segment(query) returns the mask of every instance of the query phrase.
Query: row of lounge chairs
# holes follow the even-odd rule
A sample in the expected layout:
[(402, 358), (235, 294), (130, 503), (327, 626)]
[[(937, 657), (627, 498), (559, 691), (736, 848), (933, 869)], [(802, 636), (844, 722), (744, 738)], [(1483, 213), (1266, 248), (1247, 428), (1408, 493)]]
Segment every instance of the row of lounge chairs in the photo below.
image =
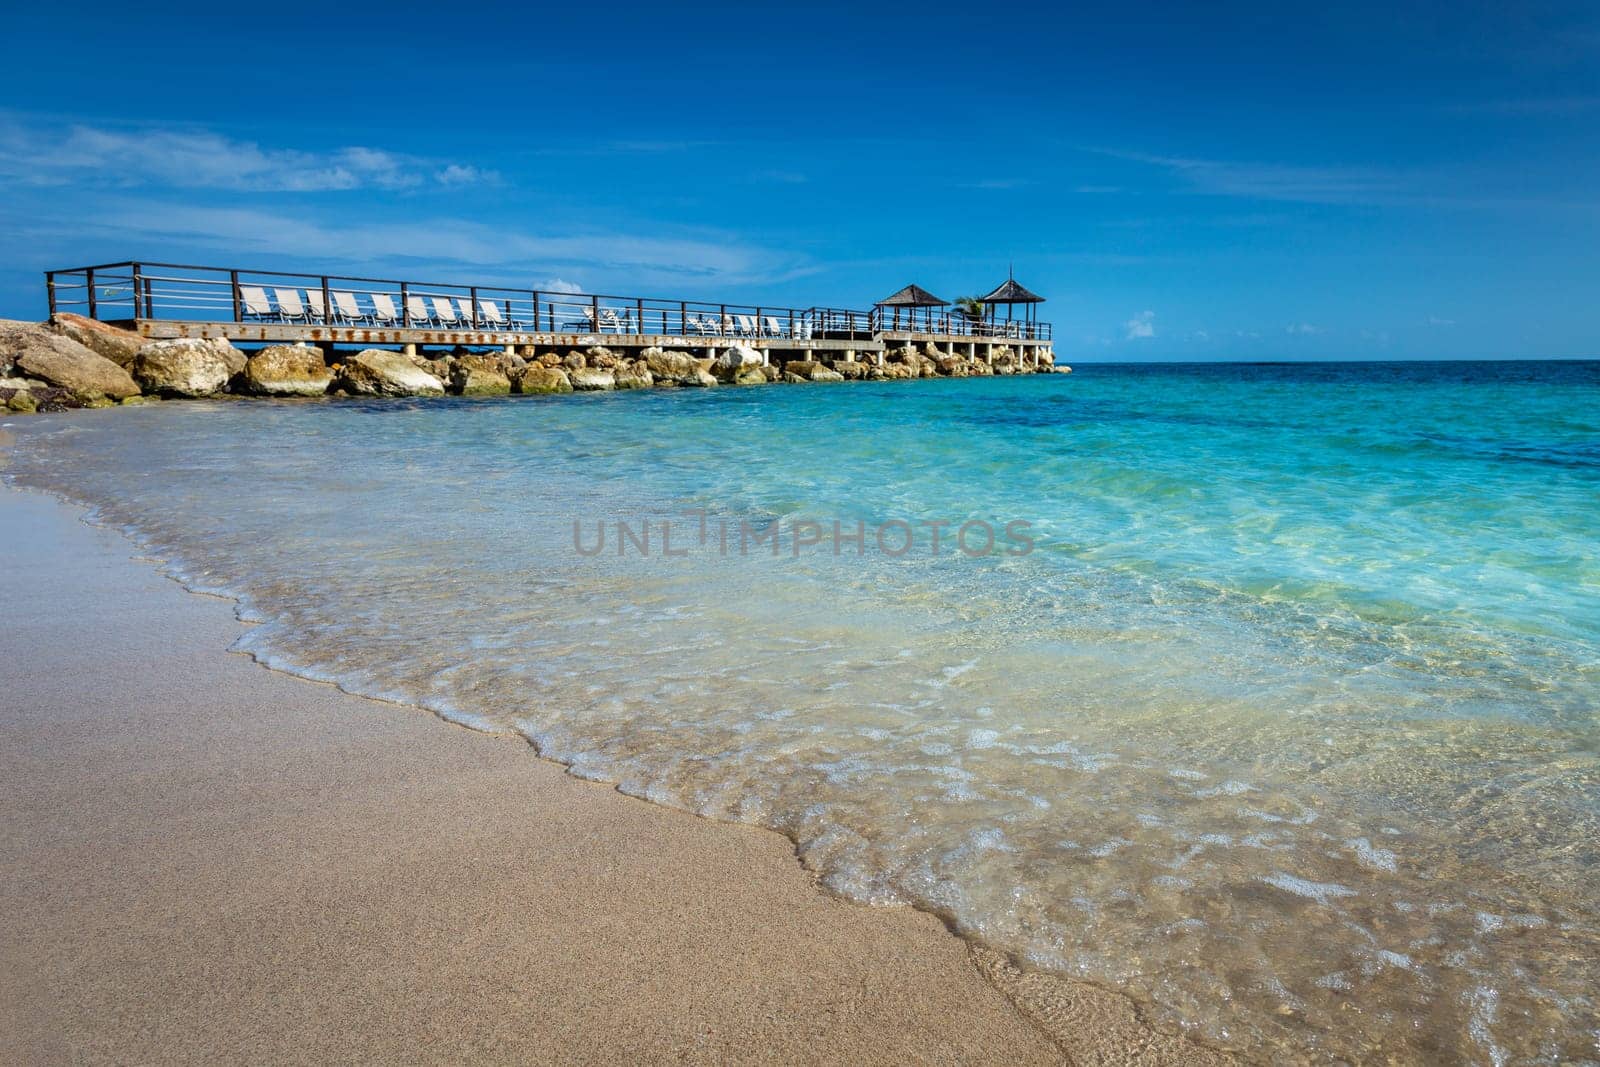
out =
[[(330, 290), (331, 309), (322, 289), (311, 287), (271, 287), (240, 286), (240, 304), (245, 320), (264, 322), (501, 330), (527, 331), (529, 324), (515, 317), (512, 303), (480, 299), (474, 316), (471, 298), (413, 294), (404, 297), (405, 314), (400, 311), (393, 294)], [(809, 322), (794, 319), (791, 330), (781, 319), (769, 316), (684, 313), (681, 332), (686, 335), (740, 338), (783, 337), (808, 338), (813, 334)], [(597, 318), (594, 305), (575, 305), (576, 317), (562, 323), (562, 330), (631, 334), (647, 332), (633, 309), (600, 308)], [(670, 332), (668, 322), (663, 322), (662, 332)]]
[[(322, 289), (273, 287), (271, 297), (263, 287), (240, 286), (241, 308), (247, 320), (292, 323), (325, 323), (398, 327), (403, 325), (518, 330), (527, 329), (526, 324), (513, 318), (509, 307), (494, 301), (478, 300), (478, 314), (474, 316), (470, 298), (409, 296), (405, 298), (405, 314), (401, 313), (391, 294), (377, 293), (360, 294), (350, 291), (334, 290), (329, 292), (332, 302), (331, 316)], [(364, 308), (359, 297), (366, 297), (367, 304)]]

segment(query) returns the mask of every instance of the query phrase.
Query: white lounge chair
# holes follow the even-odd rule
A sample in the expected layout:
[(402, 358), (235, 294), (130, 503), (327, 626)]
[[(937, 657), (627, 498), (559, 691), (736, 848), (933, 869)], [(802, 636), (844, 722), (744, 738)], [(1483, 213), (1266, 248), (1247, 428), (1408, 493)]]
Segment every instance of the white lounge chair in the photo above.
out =
[(472, 310), (472, 302), (470, 298), (458, 298), (454, 301), (462, 326), (476, 326), (476, 320)]
[(355, 293), (346, 291), (336, 291), (332, 293), (337, 319), (347, 323), (356, 323), (364, 321), (366, 317), (361, 310), (357, 301)]
[(316, 323), (324, 323), (327, 319), (327, 311), (322, 289), (309, 288), (305, 291), (310, 321)]
[(405, 303), (407, 315), (411, 326), (426, 326), (433, 324), (433, 315), (429, 312), (427, 304), (421, 296), (407, 296)]
[(745, 336), (755, 336), (757, 333), (757, 327), (754, 318), (748, 315), (739, 315), (737, 318), (739, 328), (739, 332)]
[(778, 319), (774, 317), (765, 317), (765, 323), (768, 335), (774, 337), (781, 337), (784, 333), (783, 328)]
[(586, 304), (577, 306), (579, 318), (575, 320), (568, 320), (563, 325), (564, 329), (577, 329), (589, 332), (598, 331), (598, 326), (592, 306)]
[(274, 287), (274, 292), (277, 302), (280, 315), (285, 322), (303, 322), (308, 321), (307, 312), (298, 289)]
[(387, 294), (369, 294), (369, 298), (372, 304), (374, 321), (380, 324), (394, 324), (400, 321), (400, 316), (394, 304), (391, 296)]
[(439, 325), (447, 327), (457, 325), (458, 321), (454, 304), (452, 300), (445, 297), (435, 296), (430, 299), (434, 310), (434, 319)]
[(600, 321), (601, 329), (619, 333), (623, 332), (622, 325), (615, 311), (610, 308), (602, 308), (600, 315)]
[(722, 321), (721, 326), (721, 335), (732, 335), (735, 330), (735, 326), (732, 316), (725, 313), (721, 317)]
[(493, 329), (504, 329), (511, 325), (502, 314), (499, 305), (492, 301), (487, 301), (480, 299), (478, 303), (480, 320), (484, 326)]
[(242, 286), (240, 290), (241, 305), (245, 319), (267, 320), (276, 316), (265, 288), (260, 287)]

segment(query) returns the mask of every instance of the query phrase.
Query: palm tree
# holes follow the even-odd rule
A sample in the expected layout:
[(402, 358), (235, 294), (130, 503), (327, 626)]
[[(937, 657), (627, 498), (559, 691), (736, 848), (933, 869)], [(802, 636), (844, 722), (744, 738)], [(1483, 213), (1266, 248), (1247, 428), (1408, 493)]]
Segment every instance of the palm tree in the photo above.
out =
[(980, 322), (984, 319), (987, 309), (982, 300), (974, 296), (963, 296), (956, 299), (953, 303), (954, 310), (972, 323)]

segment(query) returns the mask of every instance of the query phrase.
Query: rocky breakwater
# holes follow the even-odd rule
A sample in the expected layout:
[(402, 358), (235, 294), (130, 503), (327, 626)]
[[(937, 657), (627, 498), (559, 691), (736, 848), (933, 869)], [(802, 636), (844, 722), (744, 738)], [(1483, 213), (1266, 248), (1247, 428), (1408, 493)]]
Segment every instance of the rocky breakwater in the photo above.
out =
[(955, 355), (931, 345), (901, 347), (864, 359), (828, 358), (830, 352), (765, 352), (737, 343), (709, 356), (652, 347), (631, 353), (602, 347), (525, 355), (456, 349), (423, 357), (381, 348), (334, 354), (323, 346), (272, 344), (247, 355), (224, 338), (146, 341), (135, 333), (75, 315), (62, 315), (48, 325), (0, 319), (0, 406), (12, 412), (47, 411), (166, 399), (242, 396), (272, 398), (530, 395), (654, 388), (686, 388), (901, 380), (1071, 371), (1066, 367), (1034, 366), (1009, 347), (996, 348), (990, 361)]

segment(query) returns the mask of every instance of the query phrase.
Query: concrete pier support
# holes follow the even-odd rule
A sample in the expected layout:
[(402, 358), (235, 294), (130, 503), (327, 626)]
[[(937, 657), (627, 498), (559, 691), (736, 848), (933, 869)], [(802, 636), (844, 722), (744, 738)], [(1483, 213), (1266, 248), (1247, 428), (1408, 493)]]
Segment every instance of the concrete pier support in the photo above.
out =
[(984, 357), (986, 362), (992, 366), (994, 363), (994, 346), (992, 342), (984, 344)]
[(409, 357), (415, 357), (418, 353), (418, 345), (414, 343), (408, 343), (403, 346), (403, 354)]

